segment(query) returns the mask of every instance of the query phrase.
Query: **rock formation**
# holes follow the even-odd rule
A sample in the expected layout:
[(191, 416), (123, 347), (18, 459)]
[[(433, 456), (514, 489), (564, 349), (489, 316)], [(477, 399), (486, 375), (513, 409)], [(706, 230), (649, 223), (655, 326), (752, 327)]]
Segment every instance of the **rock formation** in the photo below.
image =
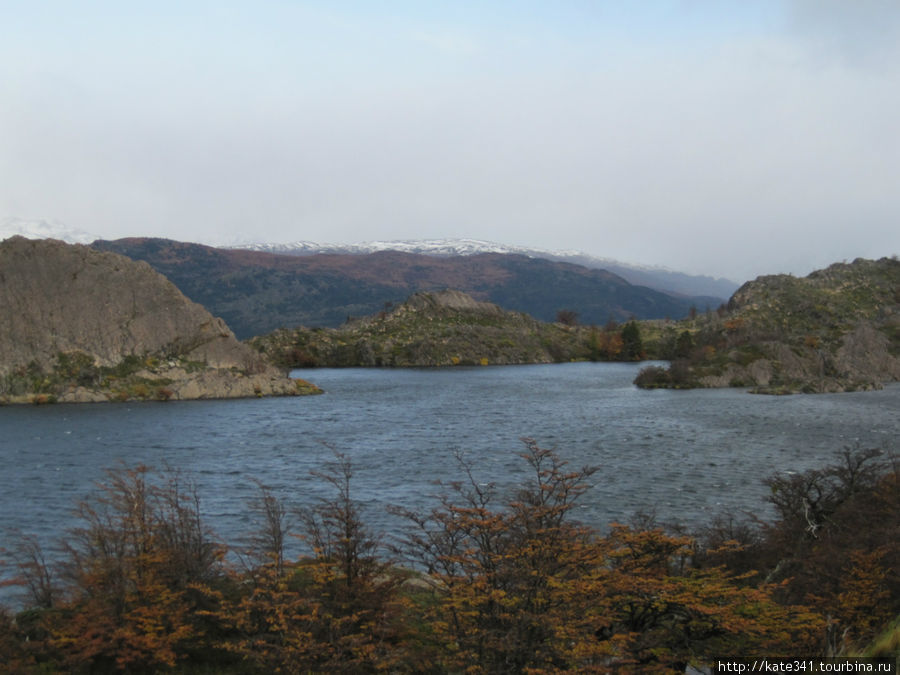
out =
[(146, 264), (115, 254), (53, 240), (31, 240), (14, 236), (0, 243), (0, 397), (9, 402), (38, 401), (92, 401), (99, 400), (217, 398), (295, 394), (311, 386), (290, 379), (282, 372), (266, 364), (249, 346), (239, 343), (224, 322), (183, 296), (173, 284)]
[(637, 385), (648, 387), (746, 387), (757, 393), (836, 392), (880, 388), (884, 382), (900, 382), (900, 260), (885, 258), (878, 260), (857, 259), (851, 263), (838, 263), (799, 279), (789, 275), (768, 275), (744, 284), (731, 298), (726, 312), (681, 323), (694, 349), (675, 358), (668, 370), (652, 366), (638, 376)]

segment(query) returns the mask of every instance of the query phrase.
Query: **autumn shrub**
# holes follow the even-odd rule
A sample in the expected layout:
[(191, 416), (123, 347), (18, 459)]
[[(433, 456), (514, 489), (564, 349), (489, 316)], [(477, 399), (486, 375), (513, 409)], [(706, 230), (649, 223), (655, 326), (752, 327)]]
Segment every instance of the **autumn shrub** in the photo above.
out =
[(318, 359), (312, 354), (304, 348), (296, 346), (285, 347), (279, 360), (280, 363), (288, 367), (299, 368), (311, 368), (319, 365)]
[(37, 672), (38, 665), (30, 643), (28, 634), (13, 615), (7, 609), (0, 607), (0, 664), (6, 673), (15, 674), (19, 673), (23, 674)]
[(56, 357), (57, 361), (54, 373), (62, 380), (74, 382), (80, 386), (93, 386), (98, 382), (101, 375), (100, 368), (96, 365), (92, 356), (82, 352), (74, 351), (70, 352), (59, 352)]
[(588, 487), (587, 479), (596, 470), (588, 467), (570, 472), (556, 454), (527, 439), (523, 457), (531, 468), (532, 480), (503, 502), (492, 485), (484, 485), (474, 477), (472, 466), (462, 455), (457, 456), (466, 479), (451, 483), (439, 506), (426, 515), (395, 508), (412, 523), (400, 551), (423, 571), (434, 601), (423, 612), (431, 627), (442, 672), (461, 670), (488, 673), (544, 672), (572, 667), (586, 667), (603, 657), (591, 628), (590, 597), (580, 583), (598, 563), (599, 550), (593, 545), (589, 529), (570, 522), (570, 509)]
[(155, 399), (159, 401), (169, 401), (174, 395), (174, 391), (168, 387), (160, 386), (155, 389)]
[(568, 670), (586, 672), (683, 672), (689, 662), (703, 666), (713, 655), (762, 656), (799, 649), (814, 652), (824, 632), (824, 619), (802, 607), (778, 603), (774, 584), (749, 584), (747, 577), (716, 566), (695, 567), (696, 546), (692, 538), (667, 534), (659, 528), (615, 525), (606, 537), (571, 520), (571, 509), (587, 489), (595, 467), (571, 471), (555, 453), (527, 440), (525, 457), (534, 478), (514, 495), (504, 497), (474, 476), (472, 465), (461, 459), (464, 479), (451, 484), (440, 505), (426, 515), (399, 510), (413, 525), (403, 548), (410, 560), (425, 570), (434, 601), (423, 611), (431, 628), (442, 672), (536, 673)]
[(608, 648), (620, 671), (647, 672), (683, 672), (688, 664), (703, 665), (712, 658), (749, 658), (791, 653), (815, 654), (824, 631), (824, 620), (802, 606), (783, 605), (776, 601), (777, 587), (769, 584), (748, 585), (743, 575), (731, 573), (722, 567), (698, 567), (694, 565), (695, 543), (691, 538), (667, 534), (661, 528), (639, 529), (615, 524), (608, 538), (607, 564), (597, 572), (599, 618), (596, 635)]
[(682, 389), (694, 387), (698, 385), (690, 366), (686, 360), (678, 359), (666, 367), (652, 365), (644, 368), (640, 371), (634, 381), (635, 385), (643, 389), (666, 388)]
[(880, 450), (855, 447), (842, 450), (834, 462), (822, 468), (793, 474), (771, 476), (766, 482), (770, 489), (769, 499), (776, 511), (776, 520), (761, 525), (755, 536), (744, 542), (739, 554), (724, 558), (715, 554), (710, 557), (737, 571), (758, 570), (757, 578), (780, 583), (776, 596), (785, 603), (804, 603), (829, 618), (828, 647), (831, 654), (841, 654), (872, 639), (900, 610), (900, 472), (895, 458), (886, 457)]
[(599, 330), (592, 328), (588, 338), (588, 356), (592, 361), (605, 360), (610, 361), (617, 360), (622, 352), (623, 348), (623, 342), (621, 332), (615, 329), (609, 329)]
[(129, 392), (130, 396), (141, 399), (147, 399), (150, 395), (150, 390), (146, 383), (142, 382), (139, 382), (132, 385)]
[(233, 588), (242, 589), (237, 594), (211, 593), (218, 608), (212, 612), (220, 626), (222, 649), (234, 655), (252, 672), (373, 672), (390, 667), (396, 669), (402, 648), (404, 603), (398, 591), (404, 577), (395, 572), (392, 563), (375, 555), (380, 545), (362, 521), (359, 504), (352, 499), (350, 489), (352, 467), (345, 457), (337, 453), (337, 461), (328, 471), (315, 474), (334, 487), (336, 495), (298, 513), (305, 539), (309, 542), (312, 555), (291, 562), (284, 559), (284, 542), (290, 531), (291, 520), (286, 507), (263, 486), (252, 507), (260, 522), (253, 543), (251, 557), (256, 563), (243, 571), (233, 570)]
[[(609, 479), (596, 467), (571, 468), (554, 452), (526, 438), (521, 455), (531, 477), (508, 494), (478, 478), (475, 464), (459, 453), (460, 479), (446, 484), (436, 506), (425, 513), (394, 507), (410, 526), (391, 550), (366, 525), (362, 508), (352, 495), (353, 466), (342, 454), (316, 476), (332, 489), (330, 496), (294, 510), (261, 484), (247, 511), (256, 520), (247, 539), (230, 560), (203, 524), (195, 486), (176, 471), (156, 473), (143, 466), (110, 470), (94, 494), (78, 504), (81, 526), (70, 533), (60, 565), (49, 564), (36, 540), (26, 536), (3, 555), (15, 583), (27, 590), (28, 608), (15, 615), (0, 610), (0, 661), (7, 672), (437, 673), (684, 672), (688, 665), (706, 669), (714, 659), (799, 654), (805, 657), (857, 653), (868, 643), (890, 651), (894, 633), (883, 629), (900, 611), (899, 491), (897, 464), (872, 450), (846, 450), (835, 464), (820, 469), (768, 479), (777, 516), (770, 524), (722, 515), (695, 537), (666, 530), (646, 519), (601, 533), (574, 520), (574, 510), (596, 480)], [(285, 543), (297, 535), (307, 544), (306, 554), (289, 560)]]
[(151, 672), (172, 667), (184, 657), (187, 646), (200, 637), (193, 618), (195, 607), (193, 586), (207, 582), (218, 575), (222, 549), (211, 540), (200, 518), (199, 502), (193, 487), (174, 472), (156, 481), (147, 467), (111, 469), (96, 494), (77, 505), (83, 525), (72, 532), (66, 543), (67, 556), (59, 572), (63, 586), (51, 589), (49, 568), (33, 546), (27, 549), (31, 554), (18, 559), (18, 569), (30, 586), (33, 605), (42, 608), (30, 623), (29, 641), (34, 638), (35, 659), (71, 672)]

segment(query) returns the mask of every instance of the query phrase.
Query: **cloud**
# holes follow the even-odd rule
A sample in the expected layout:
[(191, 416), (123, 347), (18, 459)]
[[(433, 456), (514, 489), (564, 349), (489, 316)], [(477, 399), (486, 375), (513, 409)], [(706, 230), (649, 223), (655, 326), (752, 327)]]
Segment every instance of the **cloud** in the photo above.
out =
[[(171, 35), (154, 28), (135, 39), (143, 46), (166, 34), (166, 54), (122, 49), (123, 37), (96, 40), (107, 48), (69, 55), (23, 45), (18, 59), (6, 58), (0, 85), (0, 186), (0, 215), (53, 219), (108, 236), (150, 234), (198, 240), (243, 237), (332, 241), (464, 236), (549, 248), (578, 248), (594, 254), (742, 278), (765, 272), (804, 272), (838, 259), (900, 252), (894, 179), (900, 172), (900, 140), (894, 130), (900, 107), (896, 83), (900, 60), (847, 62), (845, 48), (819, 37), (843, 30), (837, 12), (816, 11), (820, 3), (790, 2), (787, 23), (777, 30), (751, 23), (725, 26), (722, 12), (710, 19), (698, 9), (676, 28), (657, 18), (636, 44), (616, 29), (614, 13), (569, 26), (562, 11), (550, 21), (493, 20), (441, 21), (439, 17), (347, 16), (305, 10), (300, 14), (218, 16), (207, 25), (189, 17)], [(645, 27), (642, 16), (629, 16), (629, 30)], [(850, 47), (869, 23), (847, 33)]]
[(437, 32), (425, 30), (416, 30), (409, 35), (412, 40), (430, 47), (442, 53), (454, 56), (470, 57), (481, 52), (481, 48), (477, 41), (471, 36), (447, 31)]
[(839, 0), (786, 0), (788, 28), (808, 44), (816, 56), (826, 62), (839, 62), (857, 67), (876, 70), (894, 70), (896, 62), (900, 40), (900, 5), (894, 0), (854, 0), (850, 2)]

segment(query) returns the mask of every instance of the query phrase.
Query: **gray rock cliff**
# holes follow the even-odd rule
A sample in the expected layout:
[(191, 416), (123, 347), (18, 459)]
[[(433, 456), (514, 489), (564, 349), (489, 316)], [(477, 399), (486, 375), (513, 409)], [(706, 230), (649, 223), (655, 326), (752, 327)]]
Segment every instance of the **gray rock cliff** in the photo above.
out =
[(15, 236), (0, 243), (0, 396), (14, 402), (41, 398), (59, 401), (148, 398), (173, 399), (297, 394), (298, 384), (264, 362), (254, 350), (237, 341), (225, 322), (183, 296), (173, 284), (145, 263), (82, 246), (51, 240), (32, 240)]

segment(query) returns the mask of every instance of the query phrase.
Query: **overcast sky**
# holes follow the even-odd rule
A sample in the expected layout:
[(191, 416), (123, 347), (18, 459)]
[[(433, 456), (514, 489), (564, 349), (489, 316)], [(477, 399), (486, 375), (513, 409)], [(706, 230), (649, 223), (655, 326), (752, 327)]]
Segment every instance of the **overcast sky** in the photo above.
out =
[(465, 237), (551, 249), (578, 249), (595, 255), (742, 280), (772, 272), (803, 274), (837, 260), (900, 254), (900, 3), (895, 0), (693, 0), (642, 2), (492, 0), (439, 2), (255, 0), (93, 2), (0, 0), (0, 217), (53, 220), (108, 238), (144, 235), (212, 243), (248, 240), (351, 243), (368, 240)]

